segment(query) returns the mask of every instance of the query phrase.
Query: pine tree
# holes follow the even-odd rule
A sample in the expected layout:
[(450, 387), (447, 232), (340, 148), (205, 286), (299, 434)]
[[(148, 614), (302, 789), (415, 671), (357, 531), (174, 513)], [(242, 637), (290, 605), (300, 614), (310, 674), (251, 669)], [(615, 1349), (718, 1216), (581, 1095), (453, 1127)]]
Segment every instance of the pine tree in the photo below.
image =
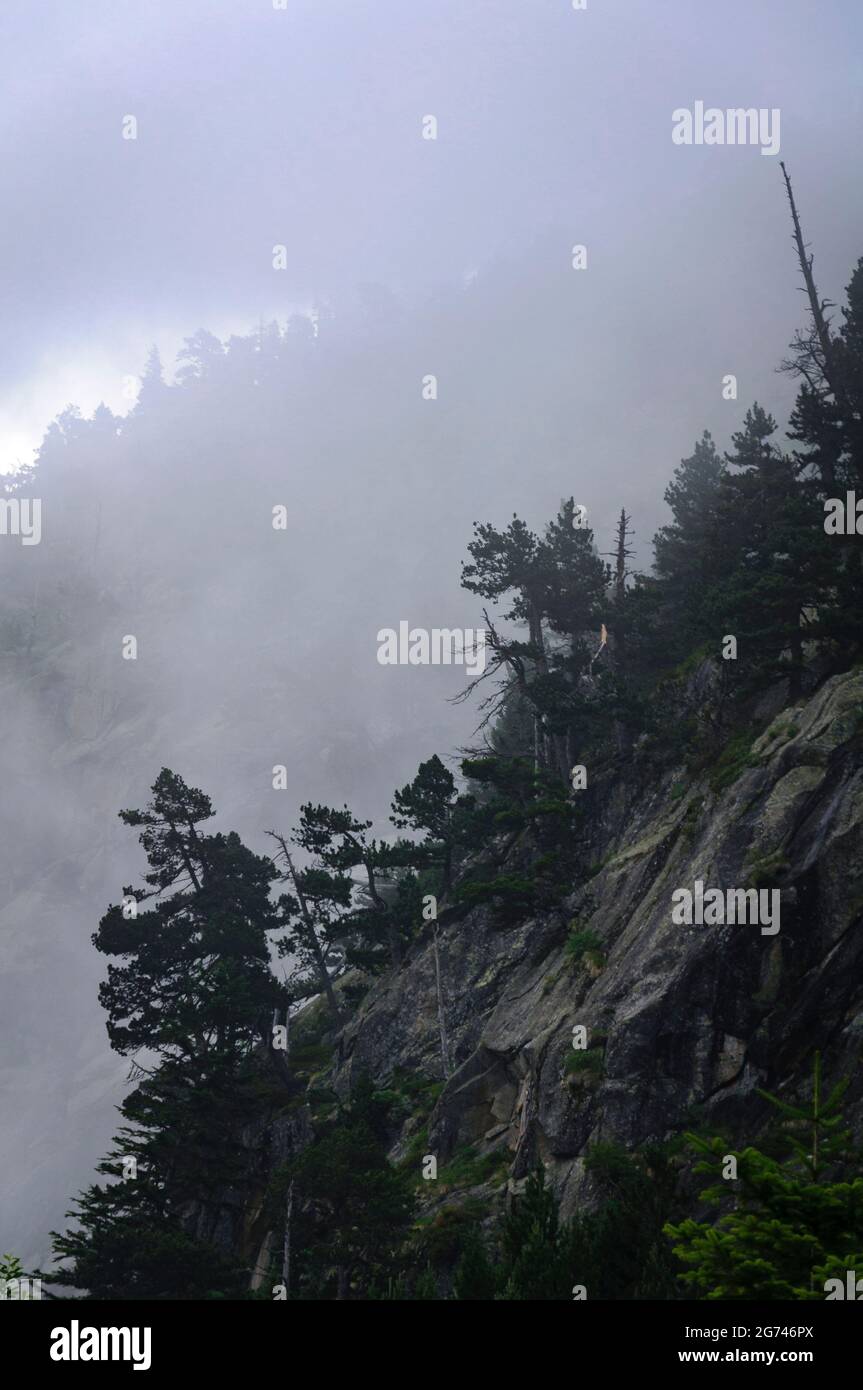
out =
[[(565, 748), (559, 733), (552, 733), (546, 726), (538, 687), (549, 679), (550, 672), (543, 623), (546, 582), (541, 573), (540, 543), (534, 533), (515, 515), (504, 533), (489, 524), (474, 523), (474, 538), (468, 546), (471, 562), (462, 565), (462, 587), (481, 596), (496, 605), (507, 599), (510, 605), (501, 618), (527, 628), (527, 641), (506, 638), (486, 614), (487, 646), (492, 656), (492, 665), (487, 675), (499, 670), (507, 675), (503, 698), (516, 688), (533, 711), (536, 766), (562, 772), (565, 760)], [(502, 701), (491, 701), (492, 714)]]
[(594, 1211), (578, 1214), (573, 1224), (574, 1267), (578, 1282), (586, 1286), (590, 1298), (625, 1300), (668, 1299), (676, 1297), (677, 1271), (663, 1227), (678, 1204), (676, 1155), (679, 1146), (677, 1141), (650, 1144), (633, 1154), (612, 1143), (597, 1143), (586, 1154), (586, 1170), (590, 1174), (603, 1201)]
[(151, 890), (124, 889), (125, 901), (108, 909), (92, 939), (97, 950), (127, 963), (108, 967), (108, 980), (100, 986), (99, 998), (108, 1015), (107, 1026), (112, 1047), (125, 1056), (144, 1047), (161, 1058), (180, 1058), (196, 1066), (215, 1055), (237, 1059), (260, 1040), (268, 1011), (280, 998), (280, 991), (270, 971), (267, 934), (279, 925), (268, 894), (275, 872), (271, 862), (248, 851), (235, 833), (204, 835), (197, 828), (214, 814), (209, 798), (164, 768), (153, 786), (153, 800), (145, 811), (121, 811), (121, 820), (138, 829), (151, 869), (144, 877)]
[(746, 414), (743, 430), (733, 435), (734, 453), (727, 455), (729, 470), (723, 478), (718, 507), (718, 533), (724, 541), (728, 569), (724, 578), (714, 585), (704, 606), (716, 651), (725, 633), (737, 637), (740, 664), (736, 669), (749, 687), (787, 674), (793, 698), (800, 690), (804, 642), (819, 636), (819, 606), (828, 593), (832, 571), (828, 542), (816, 506), (796, 480), (793, 462), (772, 444), (776, 422), (756, 403)]
[(347, 1299), (364, 1296), (371, 1288), (384, 1286), (399, 1270), (399, 1249), (409, 1226), (413, 1207), (410, 1177), (387, 1162), (385, 1138), (387, 1105), (374, 1091), (368, 1078), (359, 1080), (352, 1100), (319, 1136), (283, 1171), (283, 1182), (295, 1182), (295, 1207), (299, 1207), (298, 1281), (302, 1297)]
[(506, 1272), (502, 1298), (508, 1300), (571, 1300), (573, 1283), (571, 1253), (571, 1231), (560, 1223), (558, 1202), (552, 1190), (545, 1185), (544, 1168), (540, 1167), (529, 1175), (523, 1194), (515, 1200), (502, 1226), (502, 1255)]
[(478, 1229), (475, 1225), (469, 1231), (462, 1244), (462, 1254), (455, 1272), (453, 1283), (453, 1290), (455, 1298), (460, 1301), (490, 1301), (495, 1298), (499, 1288), (498, 1273), (491, 1261)]
[[(798, 1107), (762, 1092), (786, 1123), (785, 1156), (772, 1156), (753, 1146), (735, 1152), (720, 1135), (709, 1139), (688, 1135), (691, 1146), (704, 1157), (695, 1170), (719, 1179), (701, 1195), (704, 1201), (720, 1205), (733, 1192), (737, 1204), (714, 1224), (690, 1219), (665, 1229), (675, 1243), (674, 1252), (688, 1268), (682, 1279), (709, 1300), (823, 1300), (825, 1271), (863, 1269), (863, 1177), (841, 1176), (846, 1165), (853, 1174), (860, 1162), (842, 1122), (840, 1106), (848, 1082), (840, 1082), (824, 1100), (821, 1095), (820, 1057), (815, 1058), (812, 1103)], [(721, 1177), (729, 1155), (737, 1161), (737, 1180), (733, 1187)]]
[(119, 1107), (126, 1123), (99, 1169), (111, 1181), (89, 1187), (70, 1214), (78, 1228), (54, 1236), (54, 1254), (72, 1265), (45, 1277), (104, 1298), (239, 1296), (246, 1275), (235, 1262), (218, 1253), (212, 1242), (233, 1185), (235, 1202), (251, 1178), (239, 1136), (254, 1114), (258, 1094), (255, 1055), (268, 1034), (268, 1019), (283, 993), (270, 972), (267, 934), (279, 925), (268, 895), (275, 868), (245, 848), (236, 834), (205, 834), (199, 827), (214, 814), (208, 797), (165, 768), (153, 786), (153, 799), (144, 811), (121, 811), (123, 822), (139, 829), (148, 860), (147, 889), (126, 889), (124, 903), (109, 908), (92, 940), (99, 950), (126, 963), (108, 966), (108, 980), (99, 988), (112, 1047), (125, 1056), (145, 1049), (155, 1066), (134, 1065), (138, 1083)]
[(158, 410), (162, 407), (164, 400), (170, 389), (164, 382), (161, 359), (157, 348), (153, 346), (150, 350), (140, 384), (136, 405), (136, 410)]
[(724, 466), (709, 432), (704, 431), (692, 454), (682, 460), (664, 494), (664, 498), (672, 513), (672, 522), (660, 528), (654, 538), (655, 601), (657, 621), (656, 639), (660, 645), (663, 661), (673, 664), (680, 661), (704, 640), (704, 607), (706, 595), (722, 570), (722, 548), (719, 543), (718, 508)]
[(591, 670), (591, 633), (599, 633), (609, 571), (596, 552), (591, 528), (578, 524), (574, 500), (563, 501), (557, 517), (549, 523), (540, 541), (516, 515), (504, 533), (487, 524), (474, 526), (474, 539), (468, 547), (472, 562), (462, 565), (462, 586), (496, 604), (509, 602), (502, 621), (527, 627), (526, 641), (505, 636), (486, 613), (487, 645), (492, 655), (491, 672), (502, 671), (506, 676), (502, 698), (490, 702), (494, 714), (516, 690), (534, 713), (534, 756), (537, 769), (550, 771), (564, 783), (569, 783), (575, 726), (588, 717), (592, 700), (583, 683)]
[(450, 891), (456, 857), (469, 840), (470, 812), (475, 804), (470, 796), (456, 796), (455, 779), (439, 758), (435, 756), (421, 764), (413, 781), (394, 794), (390, 819), (397, 828), (426, 832), (426, 837), (418, 847), (405, 846), (405, 854), (414, 866), (437, 865), (440, 869), (442, 894)]
[(462, 773), (477, 786), (476, 804), (468, 823), (474, 828), (474, 843), (484, 848), (459, 881), (455, 895), (457, 901), (469, 905), (490, 903), (501, 926), (526, 915), (555, 906), (571, 887), (575, 874), (573, 828), (579, 813), (553, 772), (537, 771), (532, 760), (497, 755), (463, 760)]
[[(341, 943), (345, 960), (369, 970), (400, 963), (406, 941), (415, 922), (406, 921), (406, 903), (413, 900), (413, 888), (393, 878), (393, 869), (404, 863), (406, 856), (402, 846), (392, 848), (367, 836), (373, 822), (358, 820), (346, 805), (340, 809), (309, 803), (301, 807), (301, 819), (291, 838), (311, 861), (298, 877), (322, 940)], [(294, 931), (279, 948), (304, 950), (303, 933)], [(287, 920), (297, 921), (297, 903), (288, 895), (282, 902)], [(361, 877), (355, 882), (351, 872), (360, 869)]]
[[(823, 350), (819, 351), (817, 335), (797, 345), (798, 353), (786, 367), (804, 378), (790, 420), (789, 437), (800, 445), (794, 456), (801, 484), (813, 500), (813, 509), (819, 513), (818, 526), (823, 526), (825, 500), (838, 498), (844, 502), (849, 491), (863, 498), (863, 259), (857, 265), (847, 289), (847, 303), (840, 332), (829, 337), (831, 365), (829, 379), (824, 368)], [(863, 553), (851, 519), (852, 535), (828, 535), (824, 566), (829, 585), (825, 582), (819, 614), (821, 632), (848, 663), (858, 657), (863, 643)]]
[(284, 837), (273, 831), (268, 831), (279, 847), (275, 862), (282, 862), (281, 881), (289, 885), (291, 891), (280, 895), (276, 903), (281, 923), (287, 930), (276, 942), (280, 957), (289, 956), (292, 962), (291, 991), (292, 1002), (312, 997), (320, 991), (325, 995), (332, 1019), (337, 1021), (341, 1013), (333, 984), (344, 964), (344, 946), (342, 940), (342, 922), (351, 905), (353, 883), (349, 873), (329, 873), (313, 865), (299, 869)]

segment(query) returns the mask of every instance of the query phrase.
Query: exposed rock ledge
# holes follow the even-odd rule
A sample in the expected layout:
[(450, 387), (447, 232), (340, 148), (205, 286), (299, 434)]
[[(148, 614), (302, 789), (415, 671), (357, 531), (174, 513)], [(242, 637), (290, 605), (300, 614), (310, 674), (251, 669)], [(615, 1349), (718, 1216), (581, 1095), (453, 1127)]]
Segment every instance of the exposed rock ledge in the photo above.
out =
[[(752, 748), (754, 763), (720, 793), (678, 771), (641, 786), (635, 768), (607, 796), (596, 790), (592, 848), (604, 866), (556, 912), (505, 931), (494, 927), (486, 910), (475, 911), (440, 931), (447, 1026), (455, 1068), (432, 1113), (428, 1148), (442, 1162), (466, 1142), (485, 1149), (509, 1146), (515, 1181), (541, 1156), (568, 1213), (590, 1190), (579, 1158), (596, 1139), (616, 1139), (628, 1147), (678, 1131), (692, 1121), (692, 1106), (742, 1139), (756, 1135), (766, 1113), (756, 1088), (781, 1091), (808, 1074), (813, 1050), (824, 1049), (830, 1077), (850, 1072), (863, 1044), (863, 854), (863, 672), (857, 670), (828, 680), (812, 698), (780, 713)], [(376, 984), (341, 1036), (334, 1083), (343, 1094), (360, 1070), (383, 1082), (397, 1065), (442, 1077), (431, 942), (415, 945), (400, 971)], [(717, 888), (773, 885), (781, 889), (781, 930), (769, 937), (753, 925), (681, 926), (671, 923), (671, 893), (698, 880)], [(605, 1054), (598, 1067), (568, 1077), (563, 1070), (575, 1024), (586, 1024)], [(601, 937), (606, 964), (570, 964), (565, 939), (574, 919)], [(856, 1076), (848, 1098), (848, 1113), (858, 1132), (863, 1126), (863, 1078)]]

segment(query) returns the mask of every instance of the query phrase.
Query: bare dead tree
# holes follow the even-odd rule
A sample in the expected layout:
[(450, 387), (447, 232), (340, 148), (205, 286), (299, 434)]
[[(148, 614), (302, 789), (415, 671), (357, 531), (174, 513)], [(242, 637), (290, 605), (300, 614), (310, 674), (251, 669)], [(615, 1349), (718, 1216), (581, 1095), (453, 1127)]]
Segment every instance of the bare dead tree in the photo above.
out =
[[(823, 398), (831, 394), (838, 409), (849, 420), (854, 414), (844, 389), (827, 312), (833, 305), (832, 301), (820, 299), (814, 276), (814, 255), (809, 252), (805, 241), (789, 175), (784, 162), (780, 162), (792, 217), (794, 242), (804, 283), (802, 288), (808, 299), (811, 322), (809, 333), (797, 333), (791, 345), (795, 356), (782, 362), (781, 369), (802, 377), (813, 392)], [(819, 466), (823, 485), (829, 493), (834, 493), (836, 485), (834, 462), (828, 457), (822, 457)]]
[(626, 580), (632, 572), (627, 567), (627, 561), (635, 553), (628, 542), (634, 538), (634, 532), (631, 528), (631, 518), (622, 507), (618, 523), (615, 548), (611, 553), (615, 559), (614, 582), (614, 588), (616, 603), (622, 604), (626, 591)]
[(804, 282), (804, 291), (808, 298), (813, 327), (820, 355), (817, 366), (838, 402), (842, 394), (835, 361), (829, 322), (825, 311), (833, 306), (831, 301), (820, 299), (814, 277), (814, 255), (808, 253), (808, 248), (804, 240), (801, 225), (790, 179), (784, 162), (780, 162), (789, 201), (793, 225), (793, 237)]

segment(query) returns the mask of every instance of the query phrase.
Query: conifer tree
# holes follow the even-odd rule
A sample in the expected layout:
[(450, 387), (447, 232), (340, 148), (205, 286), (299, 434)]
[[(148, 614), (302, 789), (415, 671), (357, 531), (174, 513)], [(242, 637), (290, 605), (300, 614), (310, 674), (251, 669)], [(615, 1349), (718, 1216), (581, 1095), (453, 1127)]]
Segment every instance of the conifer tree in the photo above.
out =
[(279, 925), (268, 895), (274, 866), (245, 848), (236, 834), (207, 834), (199, 827), (214, 814), (209, 799), (168, 769), (161, 770), (146, 810), (120, 812), (125, 824), (138, 828), (149, 864), (145, 889), (126, 889), (123, 904), (110, 907), (92, 940), (99, 950), (125, 963), (110, 965), (100, 992), (112, 1047), (125, 1056), (144, 1050), (155, 1066), (133, 1065), (137, 1084), (119, 1107), (126, 1123), (98, 1170), (112, 1181), (89, 1187), (70, 1214), (78, 1228), (54, 1236), (55, 1254), (72, 1265), (45, 1277), (105, 1298), (181, 1297), (238, 1294), (244, 1273), (211, 1244), (232, 1183), (238, 1195), (250, 1178), (239, 1136), (255, 1112), (255, 1052), (268, 1037), (268, 1019), (283, 994), (269, 968), (267, 934)]
[[(824, 370), (824, 353), (817, 348), (818, 338), (796, 341), (797, 355), (784, 366), (803, 378), (789, 426), (788, 436), (801, 446), (794, 454), (802, 489), (813, 499), (819, 531), (824, 521), (824, 504), (829, 498), (845, 502), (849, 491), (863, 499), (863, 259), (859, 260), (846, 291), (847, 301), (839, 333), (830, 335), (830, 376)], [(845, 522), (850, 534), (827, 536), (828, 549), (824, 560), (825, 584), (819, 615), (821, 630), (833, 649), (845, 654), (846, 664), (859, 655), (863, 640), (863, 554), (853, 516)]]
[(718, 534), (723, 540), (728, 567), (725, 577), (714, 586), (705, 605), (717, 650), (724, 634), (733, 634), (738, 640), (740, 670), (747, 686), (788, 674), (792, 697), (800, 691), (804, 642), (819, 636), (819, 606), (829, 587), (829, 550), (817, 510), (796, 481), (793, 462), (772, 443), (776, 422), (756, 403), (746, 414), (743, 430), (733, 435), (734, 452), (728, 455), (729, 470), (723, 478), (718, 509)]
[(559, 1206), (553, 1192), (545, 1183), (544, 1170), (541, 1166), (529, 1175), (523, 1195), (515, 1201), (504, 1222), (502, 1234), (502, 1252), (507, 1274), (502, 1296), (505, 1300), (568, 1300), (572, 1298), (571, 1232), (559, 1220)]
[(280, 847), (275, 862), (282, 861), (281, 879), (291, 890), (279, 896), (277, 903), (281, 924), (287, 929), (277, 942), (279, 956), (289, 956), (292, 961), (291, 990), (292, 1002), (309, 998), (320, 992), (324, 993), (333, 1021), (341, 1015), (333, 983), (345, 962), (342, 922), (351, 905), (353, 882), (348, 872), (332, 873), (314, 864), (298, 867), (284, 837), (271, 830), (270, 835)]
[[(391, 881), (392, 868), (403, 862), (403, 854), (367, 836), (373, 822), (358, 820), (346, 805), (340, 809), (308, 803), (301, 808), (301, 818), (292, 838), (311, 861), (301, 876), (306, 901), (313, 906), (316, 921), (328, 941), (342, 942), (348, 961), (370, 968), (381, 968), (386, 961), (395, 966), (400, 963), (409, 925), (399, 909), (399, 884)], [(296, 919), (297, 908), (290, 898), (283, 900), (288, 916)], [(354, 869), (361, 870), (361, 878), (356, 882), (351, 874)], [(295, 933), (291, 940), (302, 947), (302, 938)]]
[(722, 552), (718, 529), (718, 506), (724, 465), (709, 432), (704, 431), (692, 454), (681, 461), (665, 491), (664, 498), (672, 513), (672, 521), (659, 529), (654, 538), (654, 573), (656, 577), (657, 638), (665, 661), (671, 664), (679, 661), (704, 640), (704, 606), (707, 593), (721, 572)]
[(591, 633), (599, 633), (609, 571), (595, 551), (592, 531), (582, 521), (572, 498), (563, 502), (557, 517), (547, 527), (541, 540), (515, 515), (505, 533), (488, 524), (474, 526), (474, 539), (468, 547), (472, 562), (462, 565), (462, 586), (496, 604), (509, 601), (502, 620), (527, 627), (527, 641), (508, 637), (486, 616), (493, 671), (502, 670), (507, 676), (503, 698), (516, 689), (533, 711), (535, 723), (535, 762), (539, 769), (552, 771), (561, 781), (568, 784), (572, 760), (574, 726), (590, 707), (590, 697), (583, 684), (591, 669)]
[(284, 1183), (294, 1182), (299, 1235), (298, 1246), (300, 1297), (347, 1299), (365, 1296), (371, 1288), (384, 1285), (397, 1273), (399, 1247), (407, 1231), (413, 1207), (409, 1175), (388, 1163), (385, 1140), (387, 1103), (376, 1095), (370, 1081), (364, 1077), (357, 1083), (352, 1100), (283, 1173)]
[(108, 980), (100, 986), (99, 998), (108, 1015), (107, 1025), (112, 1047), (125, 1056), (144, 1047), (161, 1058), (178, 1058), (196, 1065), (215, 1055), (226, 1058), (240, 1057), (259, 1041), (268, 1009), (280, 999), (280, 990), (270, 971), (267, 934), (279, 925), (268, 894), (275, 873), (271, 862), (250, 852), (235, 833), (204, 835), (198, 827), (213, 815), (210, 799), (164, 768), (153, 787), (153, 800), (144, 811), (121, 811), (123, 822), (137, 828), (151, 868), (145, 876), (150, 891), (125, 889), (125, 902), (109, 908), (92, 940), (98, 950), (125, 963), (108, 967)]
[[(822, 1095), (820, 1057), (816, 1054), (813, 1072), (813, 1092), (810, 1104), (794, 1106), (769, 1093), (761, 1092), (785, 1122), (784, 1156), (767, 1154), (754, 1145), (735, 1152), (723, 1137), (687, 1136), (692, 1147), (703, 1156), (696, 1170), (718, 1179), (702, 1195), (702, 1200), (718, 1205), (734, 1193), (735, 1209), (722, 1215), (716, 1225), (691, 1219), (667, 1227), (667, 1234), (675, 1241), (674, 1252), (688, 1268), (683, 1281), (710, 1300), (768, 1299), (823, 1300), (825, 1270), (859, 1270), (863, 1265), (863, 1178), (854, 1175), (859, 1168), (859, 1156), (841, 1119), (841, 1101), (849, 1083), (841, 1081), (825, 1099)], [(722, 1179), (729, 1155), (737, 1161), (737, 1179), (733, 1183)]]
[(455, 1298), (460, 1301), (490, 1301), (495, 1298), (499, 1288), (498, 1272), (490, 1259), (483, 1241), (475, 1225), (469, 1231), (462, 1244), (462, 1253), (453, 1279), (453, 1290)]
[(419, 847), (405, 846), (405, 854), (416, 867), (432, 864), (439, 866), (441, 877), (441, 892), (445, 894), (450, 891), (457, 855), (469, 838), (470, 816), (475, 801), (469, 796), (456, 794), (455, 779), (439, 758), (435, 756), (421, 764), (413, 781), (394, 794), (390, 819), (397, 828), (427, 832)]

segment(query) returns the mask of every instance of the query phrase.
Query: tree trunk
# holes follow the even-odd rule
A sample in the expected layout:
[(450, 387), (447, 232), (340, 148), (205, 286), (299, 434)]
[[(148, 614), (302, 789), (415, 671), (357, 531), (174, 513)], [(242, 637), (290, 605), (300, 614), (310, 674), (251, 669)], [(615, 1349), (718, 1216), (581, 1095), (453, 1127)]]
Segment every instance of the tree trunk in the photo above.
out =
[[(853, 414), (840, 380), (840, 374), (836, 365), (831, 336), (814, 280), (813, 267), (813, 257), (807, 255), (800, 222), (790, 180), (784, 162), (780, 162), (790, 205), (794, 229), (793, 235), (818, 343), (822, 354), (821, 370), (837, 404), (848, 422)], [(820, 462), (821, 481), (829, 495), (834, 495), (836, 487), (835, 471), (832, 459), (826, 458)]]
[(793, 701), (800, 697), (802, 687), (803, 663), (803, 640), (801, 635), (797, 634), (792, 637), (790, 642), (791, 656), (791, 662), (789, 680), (789, 696)]
[[(534, 659), (539, 676), (548, 676), (549, 669), (542, 628), (542, 621), (539, 611), (533, 602), (528, 598), (527, 603), (529, 634), (530, 641), (535, 653)], [(569, 766), (567, 762), (565, 736), (550, 731), (546, 736), (541, 732), (541, 737), (550, 744), (552, 769), (561, 777), (566, 786), (569, 782)], [(546, 755), (543, 760), (546, 767), (549, 761)], [(540, 730), (542, 722), (539, 718)]]
[(447, 1080), (451, 1073), (445, 1017), (441, 979), (438, 926), (435, 920), (432, 924), (433, 942), (439, 1031), (444, 1076)]
[(286, 1296), (290, 1298), (290, 1272), (291, 1250), (291, 1227), (294, 1191), (294, 1181), (292, 1177), (289, 1185), (286, 1204), (285, 1228), (283, 1246), (282, 1269), (282, 1282), (285, 1286)]
[(333, 986), (304, 895), (299, 885), (298, 878), (284, 838), (271, 831), (269, 833), (281, 846), (295, 892), (300, 905), (301, 913), (306, 930), (307, 942), (312, 952), (321, 985), (334, 1019), (339, 1020), (340, 1012)]
[[(368, 857), (363, 857), (362, 862), (366, 870), (369, 896), (379, 911), (384, 914), (384, 924), (392, 965), (397, 968), (402, 962), (402, 946), (397, 933), (389, 907), (379, 894), (375, 880), (374, 866)], [(360, 854), (362, 850), (358, 842), (349, 835), (345, 837)]]
[(447, 840), (445, 844), (444, 859), (442, 869), (443, 874), (442, 893), (444, 897), (449, 893), (452, 886), (453, 864), (453, 846), (451, 841)]
[(397, 967), (401, 964), (402, 958), (402, 951), (401, 944), (396, 930), (392, 921), (391, 915), (387, 911), (386, 920), (386, 932), (389, 951), (393, 967)]
[(626, 560), (631, 551), (627, 547), (626, 542), (629, 534), (628, 525), (630, 519), (622, 508), (619, 520), (617, 537), (615, 575), (615, 597), (617, 605), (622, 606), (625, 598)]

